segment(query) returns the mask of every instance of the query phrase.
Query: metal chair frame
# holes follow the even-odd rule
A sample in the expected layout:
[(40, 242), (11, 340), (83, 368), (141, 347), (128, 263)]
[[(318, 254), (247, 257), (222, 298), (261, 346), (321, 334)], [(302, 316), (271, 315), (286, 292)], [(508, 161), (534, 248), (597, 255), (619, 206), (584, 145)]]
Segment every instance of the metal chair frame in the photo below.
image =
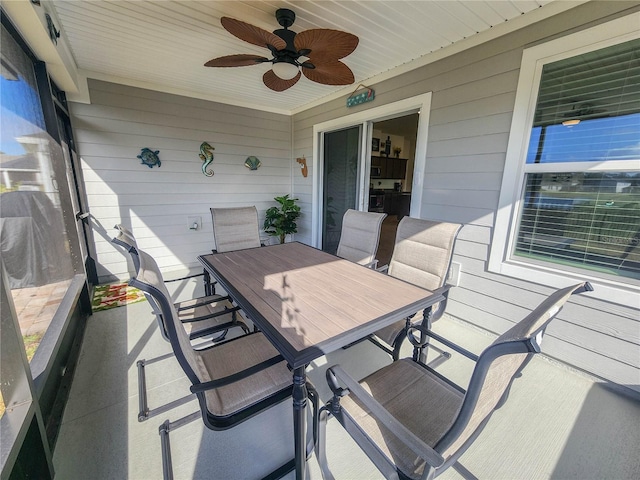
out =
[[(151, 359), (139, 359), (136, 363), (138, 375), (139, 408), (138, 421), (142, 422), (154, 416), (159, 415), (188, 401), (190, 395), (153, 409), (149, 408), (146, 384), (146, 366), (174, 355), (170, 354)], [(241, 327), (247, 334), (250, 330), (245, 324), (237, 319), (236, 313), (240, 308), (232, 307), (221, 311), (195, 317), (183, 321), (183, 323), (197, 323), (232, 313), (232, 321), (208, 327), (196, 329), (189, 334), (191, 341), (219, 333), (215, 338), (210, 339), (207, 343), (215, 343), (224, 340), (230, 328)], [(140, 268), (140, 261), (137, 244), (132, 232), (120, 224), (116, 224), (114, 228), (118, 229), (118, 234), (111, 242), (122, 247), (129, 253), (137, 275)], [(186, 306), (181, 305), (181, 301), (173, 305), (180, 312), (227, 300), (230, 297), (212, 294)], [(161, 334), (166, 341), (170, 341), (166, 329), (166, 323), (154, 297), (143, 291), (156, 317)], [(202, 274), (196, 274), (176, 279), (165, 281), (167, 283), (198, 277)]]
[[(164, 317), (168, 319), (167, 324), (168, 335), (176, 357), (183, 370), (192, 384), (190, 391), (195, 394), (199, 402), (203, 422), (210, 430), (219, 431), (228, 429), (243, 422), (290, 397), (293, 389), (293, 383), (247, 407), (228, 415), (216, 415), (209, 411), (205, 395), (206, 391), (228, 385), (251, 376), (284, 360), (281, 355), (277, 355), (234, 374), (222, 378), (202, 383), (186, 358), (178, 340), (178, 335), (173, 317), (172, 306), (164, 293), (155, 286), (142, 281), (137, 278), (131, 278), (131, 285), (151, 295), (157, 303)], [(170, 442), (169, 435), (170, 431), (195, 419), (195, 413), (174, 422), (166, 421), (160, 426), (159, 430), (163, 455), (163, 472), (165, 480), (173, 479), (170, 451)], [(317, 392), (311, 383), (307, 382), (306, 386), (315, 418), (319, 402)], [(280, 467), (267, 478), (279, 478), (295, 468), (295, 463), (293, 459)], [(263, 335), (259, 332), (252, 332), (244, 336), (226, 340), (223, 344), (227, 345), (233, 342), (241, 343), (247, 337), (253, 335)], [(315, 443), (317, 428), (313, 428), (313, 436), (307, 446), (307, 457), (312, 453)], [(205, 349), (216, 348), (222, 344), (214, 344)]]
[[(461, 407), (451, 419), (449, 426), (433, 445), (428, 445), (395, 417), (352, 377), (339, 366), (330, 367), (326, 373), (327, 381), (334, 395), (318, 413), (318, 427), (316, 453), (324, 480), (329, 480), (334, 478), (328, 466), (326, 455), (326, 425), (329, 417), (334, 416), (354, 439), (386, 478), (412, 479), (416, 477), (404, 472), (376, 446), (375, 442), (369, 438), (365, 431), (341, 406), (341, 398), (352, 394), (377, 422), (381, 423), (419, 459), (425, 462), (424, 470), (420, 477), (423, 480), (433, 479), (451, 466), (468, 478), (475, 478), (457, 461), (481, 433), (494, 411), (503, 406), (507, 399), (514, 380), (519, 377), (534, 355), (541, 352), (540, 346), (545, 330), (571, 295), (594, 290), (588, 281), (554, 292), (530, 314), (498, 338), (478, 356), (447, 339), (432, 332), (424, 325), (410, 326), (408, 338), (416, 347), (425, 345), (425, 337), (431, 337), (476, 363), (474, 370), (466, 390), (418, 359), (405, 359), (401, 361), (414, 362), (425, 372), (425, 376), (437, 377), (462, 395)], [(496, 392), (499, 398), (489, 412), (478, 418), (480, 422), (466, 437), (460, 437), (467, 431), (471, 420), (479, 405), (480, 396), (485, 392), (483, 388), (493, 362), (501, 357), (514, 354), (524, 354), (523, 358), (514, 370), (504, 388)], [(447, 450), (459, 441), (463, 442), (452, 451)]]
[[(442, 317), (445, 311), (448, 300), (449, 292), (453, 285), (446, 283), (447, 278), (447, 274), (445, 273), (440, 284), (433, 290), (441, 294), (445, 298), (436, 307), (429, 307), (428, 311), (421, 316), (414, 315), (406, 318), (404, 328), (400, 329), (389, 347), (374, 335), (368, 337), (367, 339), (374, 344), (391, 355), (394, 361), (399, 359), (402, 345), (407, 336), (408, 329), (414, 325), (413, 318), (422, 317), (417, 322), (425, 325), (429, 331), (433, 323)], [(419, 347), (415, 347), (413, 353), (414, 359), (419, 357), (422, 362), (426, 362), (426, 353), (428, 347), (440, 354), (430, 362), (431, 366), (435, 366), (449, 358), (451, 354), (434, 345), (426, 344)], [(450, 270), (454, 251), (458, 235), (463, 225), (459, 224), (453, 235), (452, 243), (447, 262), (446, 273)], [(388, 269), (390, 265), (384, 265), (377, 270), (385, 273)], [(398, 227), (398, 233), (401, 230), (402, 220)], [(442, 222), (431, 222), (434, 224), (438, 224)], [(405, 217), (404, 221), (412, 217)], [(394, 262), (393, 255), (391, 262)]]

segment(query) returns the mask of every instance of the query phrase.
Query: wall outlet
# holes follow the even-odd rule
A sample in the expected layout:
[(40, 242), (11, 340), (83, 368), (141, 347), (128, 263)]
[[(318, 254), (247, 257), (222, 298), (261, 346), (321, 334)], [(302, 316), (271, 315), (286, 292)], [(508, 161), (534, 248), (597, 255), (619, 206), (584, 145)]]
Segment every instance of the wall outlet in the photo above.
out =
[(202, 226), (202, 218), (199, 216), (189, 216), (188, 219), (188, 228), (191, 230), (200, 230)]
[(460, 282), (461, 270), (461, 264), (456, 262), (452, 262), (449, 270), (448, 275), (447, 283), (453, 286), (458, 286)]

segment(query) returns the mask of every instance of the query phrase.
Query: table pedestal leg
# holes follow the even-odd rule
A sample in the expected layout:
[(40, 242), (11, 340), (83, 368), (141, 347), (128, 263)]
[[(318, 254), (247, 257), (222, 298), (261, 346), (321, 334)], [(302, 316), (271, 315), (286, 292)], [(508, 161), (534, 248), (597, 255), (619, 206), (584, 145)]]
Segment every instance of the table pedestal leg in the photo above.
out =
[(305, 479), (306, 459), (306, 409), (307, 399), (306, 376), (305, 367), (300, 367), (293, 370), (293, 389), (292, 393), (293, 403), (293, 414), (295, 463), (296, 479), (301, 480)]

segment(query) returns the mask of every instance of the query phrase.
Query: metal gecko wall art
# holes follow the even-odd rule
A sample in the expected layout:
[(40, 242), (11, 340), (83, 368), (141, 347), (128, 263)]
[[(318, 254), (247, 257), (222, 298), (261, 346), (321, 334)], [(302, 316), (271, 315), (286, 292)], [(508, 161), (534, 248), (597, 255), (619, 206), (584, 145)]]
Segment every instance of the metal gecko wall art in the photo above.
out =
[(212, 162), (214, 158), (213, 151), (216, 149), (206, 142), (203, 142), (200, 146), (200, 150), (199, 157), (203, 162), (202, 169), (202, 173), (206, 176), (210, 177), (214, 175), (214, 170), (207, 170), (208, 167)]

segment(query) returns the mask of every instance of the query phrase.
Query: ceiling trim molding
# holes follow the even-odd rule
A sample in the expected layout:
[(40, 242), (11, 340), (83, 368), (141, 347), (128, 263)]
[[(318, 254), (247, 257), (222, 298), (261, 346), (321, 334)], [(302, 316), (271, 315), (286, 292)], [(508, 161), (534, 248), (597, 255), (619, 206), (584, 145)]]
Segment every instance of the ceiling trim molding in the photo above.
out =
[[(45, 62), (52, 77), (67, 94), (68, 100), (83, 103), (90, 103), (87, 79), (90, 78), (135, 87), (246, 108), (291, 116), (345, 96), (352, 92), (353, 84), (294, 109), (265, 107), (248, 101), (203, 93), (191, 90), (162, 86), (151, 81), (136, 80), (98, 72), (78, 69), (68, 47), (63, 31), (57, 47), (50, 42), (45, 26), (44, 15), (44, 8), (36, 7), (28, 0), (4, 2), (3, 7), (34, 52)], [(586, 3), (591, 0), (556, 0), (528, 13), (423, 56), (386, 72), (364, 79), (357, 80), (361, 83), (375, 84), (419, 68), (538, 22)]]
[[(538, 22), (569, 10), (592, 0), (574, 0), (570, 1), (556, 0), (537, 9), (493, 27), (489, 29), (425, 55), (405, 64), (375, 76), (359, 80), (355, 83), (364, 83), (368, 85), (373, 85), (448, 57)], [(353, 90), (353, 84), (347, 87), (295, 109), (291, 110), (291, 116), (350, 94)]]
[(56, 26), (60, 28), (61, 23), (57, 17), (53, 8), (49, 8), (48, 2), (42, 2), (39, 7), (27, 0), (22, 1), (6, 1), (2, 3), (2, 8), (5, 12), (24, 40), (29, 46), (38, 59), (46, 63), (48, 72), (59, 88), (67, 92), (77, 91), (78, 87), (77, 68), (63, 31), (55, 44), (50, 39), (45, 14), (49, 14), (53, 19)]
[[(265, 107), (256, 105), (250, 102), (237, 101), (226, 98), (213, 95), (208, 95), (193, 91), (159, 85), (152, 82), (141, 81), (93, 71), (87, 71), (81, 70), (80, 72), (84, 77), (134, 87), (165, 93), (189, 97), (223, 104), (230, 105), (290, 116), (292, 115), (291, 110)], [(70, 101), (76, 101), (73, 96), (68, 96)]]

